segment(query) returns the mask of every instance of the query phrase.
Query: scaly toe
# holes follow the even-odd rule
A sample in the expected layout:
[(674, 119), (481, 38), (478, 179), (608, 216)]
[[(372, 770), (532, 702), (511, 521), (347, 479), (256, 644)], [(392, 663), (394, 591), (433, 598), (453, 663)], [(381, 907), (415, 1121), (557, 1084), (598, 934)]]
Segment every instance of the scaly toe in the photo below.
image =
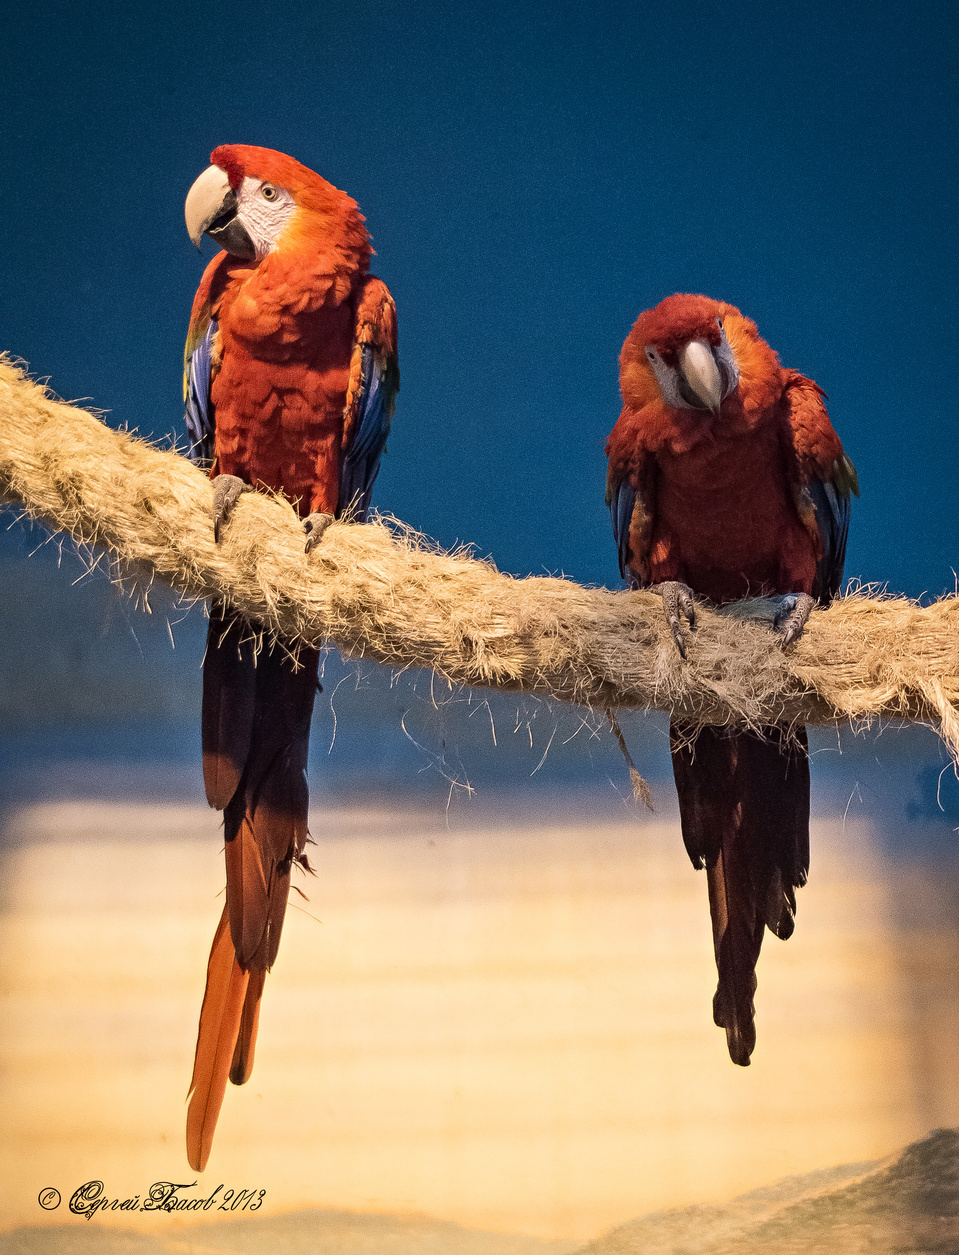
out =
[(215, 477), (214, 482), (213, 524), (215, 543), (219, 543), (223, 529), (229, 520), (237, 501), (242, 493), (252, 491), (251, 487), (238, 477), (227, 474), (222, 474)]
[(780, 607), (773, 620), (773, 628), (780, 637), (784, 647), (799, 639), (815, 605), (815, 599), (807, 593), (785, 594), (781, 599)]
[(309, 555), (319, 543), (327, 529), (334, 520), (332, 514), (322, 513), (312, 513), (304, 520), (303, 527), (307, 537), (305, 547), (305, 553)]
[(686, 659), (686, 637), (681, 618), (685, 617), (691, 630), (696, 630), (696, 610), (693, 591), (689, 586), (680, 582), (667, 581), (652, 589), (662, 597), (664, 611), (671, 634), (681, 657)]

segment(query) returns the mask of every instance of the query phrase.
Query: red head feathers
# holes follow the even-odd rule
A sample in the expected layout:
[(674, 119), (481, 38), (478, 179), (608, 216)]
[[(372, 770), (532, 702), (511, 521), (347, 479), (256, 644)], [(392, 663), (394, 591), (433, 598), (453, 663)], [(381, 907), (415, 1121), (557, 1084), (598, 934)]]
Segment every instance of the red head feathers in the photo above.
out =
[(355, 201), (312, 170), (284, 153), (264, 147), (238, 144), (227, 144), (216, 147), (211, 154), (211, 164), (224, 172), (234, 193), (242, 198), (244, 179), (251, 179), (283, 189), (290, 194), (298, 212), (285, 238), (286, 245), (308, 254), (324, 249), (333, 241), (350, 256), (352, 264), (365, 272), (372, 254), (364, 219)]

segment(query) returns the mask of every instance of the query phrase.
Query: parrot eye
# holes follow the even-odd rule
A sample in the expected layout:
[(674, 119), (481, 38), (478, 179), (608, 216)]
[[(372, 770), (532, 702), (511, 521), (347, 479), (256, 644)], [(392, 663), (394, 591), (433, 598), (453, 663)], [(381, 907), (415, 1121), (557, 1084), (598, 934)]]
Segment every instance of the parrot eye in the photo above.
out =
[(651, 362), (656, 362), (658, 355), (655, 349), (648, 345), (645, 350), (647, 358)]
[(717, 323), (720, 331), (722, 332), (724, 329), (723, 318), (717, 318)]
[(274, 201), (277, 197), (277, 190), (272, 184), (266, 183), (262, 185), (261, 190), (263, 197), (269, 201)]

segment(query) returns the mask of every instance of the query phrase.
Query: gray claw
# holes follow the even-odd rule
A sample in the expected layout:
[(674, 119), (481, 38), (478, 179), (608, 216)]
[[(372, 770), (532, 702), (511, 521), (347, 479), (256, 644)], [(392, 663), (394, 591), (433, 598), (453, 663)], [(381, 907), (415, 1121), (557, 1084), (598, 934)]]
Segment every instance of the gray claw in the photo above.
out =
[(240, 495), (245, 492), (252, 491), (251, 487), (238, 477), (230, 474), (216, 475), (214, 482), (213, 526), (215, 543), (219, 543), (223, 527), (227, 524)]
[(773, 622), (773, 628), (780, 637), (784, 647), (792, 643), (800, 637), (815, 605), (815, 599), (807, 593), (783, 595)]
[(662, 597), (664, 612), (674, 641), (681, 657), (686, 659), (686, 639), (681, 618), (685, 616), (691, 630), (696, 630), (696, 608), (692, 589), (680, 582), (668, 581), (657, 586), (654, 590)]
[(307, 537), (305, 547), (305, 553), (309, 555), (319, 543), (327, 529), (334, 520), (333, 515), (325, 513), (312, 513), (304, 520), (303, 527)]

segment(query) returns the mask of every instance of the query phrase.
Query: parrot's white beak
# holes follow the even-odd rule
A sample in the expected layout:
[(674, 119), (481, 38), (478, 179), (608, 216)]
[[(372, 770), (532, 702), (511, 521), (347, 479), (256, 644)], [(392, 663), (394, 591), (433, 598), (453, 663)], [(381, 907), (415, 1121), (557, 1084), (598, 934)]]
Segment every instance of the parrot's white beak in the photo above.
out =
[(206, 234), (235, 258), (254, 262), (257, 255), (256, 248), (242, 220), (238, 215), (238, 195), (231, 187), (226, 172), (212, 164), (199, 176), (190, 189), (185, 202), (185, 219), (188, 232), (193, 243), (199, 249), (201, 237)]
[(235, 213), (235, 198), (232, 192), (226, 172), (217, 166), (211, 165), (198, 177), (189, 190), (185, 204), (185, 218), (188, 234), (194, 245), (199, 248), (202, 235), (222, 211), (227, 208), (226, 202), (232, 197), (234, 204), (230, 207)]
[(679, 371), (691, 391), (704, 407), (717, 413), (723, 398), (723, 383), (719, 368), (710, 346), (705, 340), (695, 339), (686, 344), (679, 353), (678, 362)]

